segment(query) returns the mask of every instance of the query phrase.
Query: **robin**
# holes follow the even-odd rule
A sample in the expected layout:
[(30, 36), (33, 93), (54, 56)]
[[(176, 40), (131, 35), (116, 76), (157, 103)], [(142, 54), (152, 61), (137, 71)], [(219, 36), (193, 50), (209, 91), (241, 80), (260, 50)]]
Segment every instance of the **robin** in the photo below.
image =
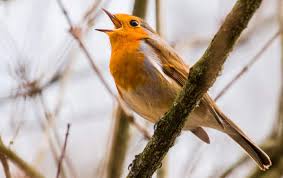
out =
[[(173, 48), (165, 41), (142, 19), (135, 16), (124, 14), (112, 14), (108, 11), (104, 10), (114, 24), (115, 29), (96, 29), (99, 31), (104, 32), (109, 36), (112, 49), (110, 63), (110, 71), (113, 77), (119, 94), (123, 101), (134, 111), (150, 122), (155, 123), (167, 112), (185, 83), (189, 73), (189, 67), (183, 61)], [(271, 161), (268, 155), (253, 142), (248, 137), (239, 127), (222, 112), (208, 94), (205, 94), (199, 104), (190, 115), (183, 129), (190, 131), (204, 142), (209, 143), (210, 141), (208, 135), (203, 127), (213, 128), (226, 134), (241, 146), (254, 161), (256, 162), (260, 169), (265, 170), (271, 166)]]

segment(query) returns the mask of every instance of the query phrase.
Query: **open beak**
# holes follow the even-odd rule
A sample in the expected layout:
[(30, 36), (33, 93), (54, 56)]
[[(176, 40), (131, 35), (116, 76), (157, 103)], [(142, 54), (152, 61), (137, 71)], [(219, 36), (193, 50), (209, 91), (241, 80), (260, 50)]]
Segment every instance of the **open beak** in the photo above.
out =
[[(115, 29), (121, 28), (122, 26), (122, 24), (119, 19), (112, 14), (108, 11), (102, 8), (102, 9), (108, 16), (114, 25), (115, 27)], [(103, 32), (111, 32), (114, 30), (106, 29), (95, 29), (95, 30)]]

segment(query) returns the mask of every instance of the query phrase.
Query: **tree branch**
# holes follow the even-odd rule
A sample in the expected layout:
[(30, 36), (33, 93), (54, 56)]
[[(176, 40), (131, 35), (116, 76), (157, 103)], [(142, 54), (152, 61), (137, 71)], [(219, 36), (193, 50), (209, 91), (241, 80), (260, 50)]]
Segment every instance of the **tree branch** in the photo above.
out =
[(18, 167), (28, 176), (32, 178), (44, 178), (44, 176), (36, 170), (21, 158), (15, 153), (4, 145), (0, 137), (0, 154), (5, 155), (7, 159), (9, 159), (11, 161)]
[(147, 7), (148, 0), (135, 0), (133, 11), (133, 14), (136, 16), (143, 18), (145, 18)]
[(162, 31), (163, 30), (162, 27), (163, 23), (162, 12), (161, 13), (162, 7), (161, 8), (162, 1), (160, 0), (155, 0), (155, 7), (156, 5), (155, 9), (156, 7), (155, 12), (156, 28), (156, 32), (161, 36), (163, 36), (164, 35)]
[(70, 127), (70, 125), (68, 122), (67, 126), (66, 135), (65, 133), (65, 138), (63, 146), (60, 157), (57, 168), (56, 178), (59, 178), (62, 165), (66, 150), (68, 140)]
[(1, 154), (0, 155), (0, 160), (2, 164), (5, 175), (6, 178), (13, 178), (11, 176), (9, 164), (5, 155)]
[(142, 153), (136, 156), (136, 159), (132, 162), (130, 171), (127, 177), (130, 178), (146, 178), (151, 177), (157, 168), (161, 166), (161, 162), (174, 142), (177, 136), (180, 135), (182, 129), (187, 119), (186, 119), (202, 97), (212, 85), (216, 79), (225, 61), (241, 33), (246, 27), (251, 17), (260, 5), (263, 0), (238, 0), (230, 13), (229, 13), (220, 29), (214, 37), (208, 48), (202, 57), (191, 69), (187, 82), (171, 108), (158, 122), (153, 136), (148, 143)]
[(276, 131), (277, 129), (278, 133), (276, 134), (281, 136), (280, 142), (283, 143), (283, 81), (282, 83), (283, 75), (283, 30), (283, 11), (282, 13), (283, 7), (283, 0), (279, 0), (278, 9), (278, 18), (280, 30), (280, 34), (281, 56), (281, 89), (280, 93), (281, 92), (279, 97), (280, 97), (278, 112), (278, 122)]
[(123, 169), (123, 165), (126, 155), (130, 135), (129, 130), (129, 119), (134, 119), (132, 118), (127, 118), (129, 117), (133, 117), (125, 113), (123, 109), (118, 105), (116, 109), (115, 118), (115, 124), (113, 134), (113, 139), (111, 147), (111, 152), (110, 152), (108, 164), (107, 169), (107, 177), (110, 178), (116, 178), (121, 177), (121, 176)]

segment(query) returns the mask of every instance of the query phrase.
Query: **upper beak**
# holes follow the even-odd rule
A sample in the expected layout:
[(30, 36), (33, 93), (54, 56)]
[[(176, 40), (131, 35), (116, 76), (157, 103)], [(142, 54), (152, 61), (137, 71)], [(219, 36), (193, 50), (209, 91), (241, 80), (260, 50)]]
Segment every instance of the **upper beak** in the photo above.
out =
[[(122, 24), (119, 19), (112, 14), (108, 11), (102, 8), (102, 9), (108, 16), (114, 25), (116, 29), (121, 28), (122, 26)], [(95, 30), (103, 32), (111, 32), (114, 30), (104, 29), (95, 29)]]

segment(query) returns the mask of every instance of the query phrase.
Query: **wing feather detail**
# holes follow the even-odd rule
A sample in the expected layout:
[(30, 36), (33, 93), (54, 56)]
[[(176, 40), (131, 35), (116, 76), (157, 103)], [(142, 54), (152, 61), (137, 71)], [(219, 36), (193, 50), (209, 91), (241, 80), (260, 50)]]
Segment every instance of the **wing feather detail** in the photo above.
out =
[(145, 39), (145, 43), (149, 45), (154, 51), (154, 52), (157, 56), (158, 63), (162, 69), (162, 70), (165, 74), (176, 82), (182, 87), (185, 83), (186, 80), (189, 73), (189, 68), (177, 54), (172, 47), (167, 44), (166, 42), (156, 35), (152, 35), (152, 38), (149, 38)]

